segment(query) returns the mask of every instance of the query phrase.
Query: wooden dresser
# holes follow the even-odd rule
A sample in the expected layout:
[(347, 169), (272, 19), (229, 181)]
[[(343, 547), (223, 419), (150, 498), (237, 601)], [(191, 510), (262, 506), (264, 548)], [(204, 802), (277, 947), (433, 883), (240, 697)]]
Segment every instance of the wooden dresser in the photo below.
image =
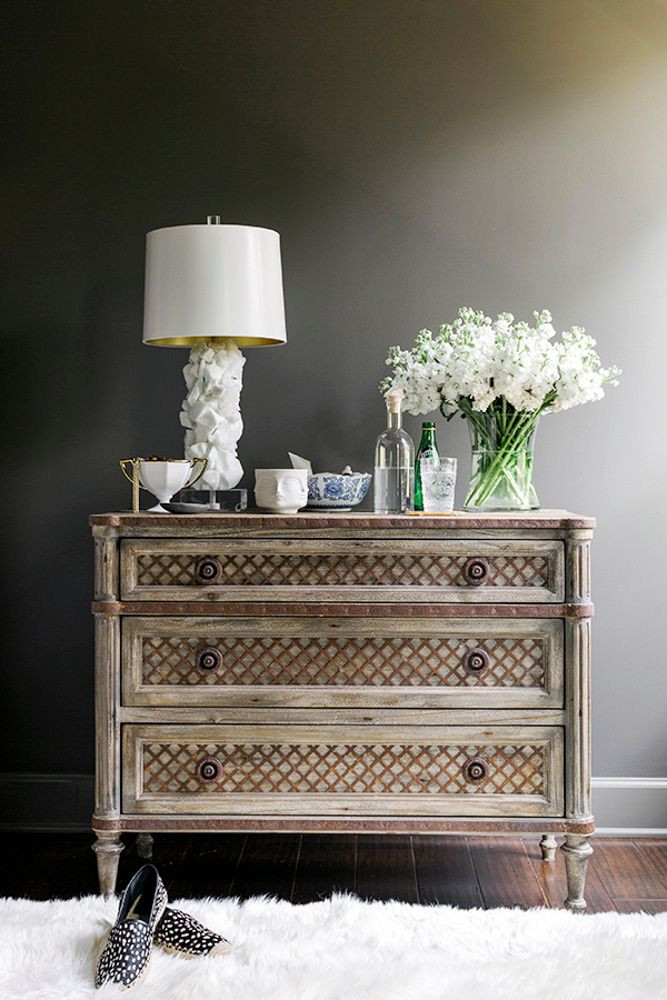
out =
[(319, 831), (540, 833), (543, 858), (554, 860), (557, 834), (563, 834), (570, 909), (583, 909), (585, 872), (594, 825), (590, 807), (590, 543), (594, 520), (560, 511), (542, 511), (523, 515), (379, 516), (364, 513), (279, 516), (253, 513), (183, 516), (113, 513), (90, 517), (95, 544), (96, 712), (96, 802), (93, 824), (101, 891), (113, 891), (123, 831), (139, 833), (140, 854), (149, 856), (154, 831)]

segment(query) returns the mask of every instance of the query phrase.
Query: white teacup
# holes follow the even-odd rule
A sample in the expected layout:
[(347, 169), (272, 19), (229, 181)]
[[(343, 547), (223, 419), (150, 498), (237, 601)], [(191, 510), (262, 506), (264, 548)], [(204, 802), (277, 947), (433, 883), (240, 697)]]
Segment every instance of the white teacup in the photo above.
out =
[(262, 509), (281, 514), (293, 514), (306, 505), (308, 492), (307, 482), (308, 474), (306, 469), (255, 469), (255, 498), (257, 506)]

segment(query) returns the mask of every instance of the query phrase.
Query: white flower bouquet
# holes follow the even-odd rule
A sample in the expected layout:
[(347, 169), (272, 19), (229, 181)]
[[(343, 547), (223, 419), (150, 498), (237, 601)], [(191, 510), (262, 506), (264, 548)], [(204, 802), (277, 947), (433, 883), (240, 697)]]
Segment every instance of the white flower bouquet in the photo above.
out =
[(573, 327), (557, 340), (549, 311), (534, 312), (534, 325), (515, 320), (511, 313), (500, 313), (495, 320), (467, 306), (452, 324), (443, 324), (436, 335), (425, 329), (418, 334), (413, 349), (390, 348), (386, 362), (394, 372), (379, 385), (383, 394), (396, 384), (404, 387), (404, 409), (413, 414), (426, 414), (438, 409), (448, 421), (458, 413), (468, 421), (472, 444), (472, 475), (465, 507), (473, 509), (533, 509), (540, 506), (532, 484), (532, 440), (540, 415), (603, 398), (605, 384), (617, 385), (618, 368), (602, 368), (593, 339), (580, 327)]

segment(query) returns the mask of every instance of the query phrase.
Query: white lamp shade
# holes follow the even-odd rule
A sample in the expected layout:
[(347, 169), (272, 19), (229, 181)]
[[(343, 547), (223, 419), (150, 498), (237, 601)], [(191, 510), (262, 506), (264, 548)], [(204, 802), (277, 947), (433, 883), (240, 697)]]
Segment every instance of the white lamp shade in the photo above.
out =
[(240, 347), (280, 344), (286, 342), (286, 334), (279, 235), (272, 230), (247, 226), (213, 224), (163, 228), (147, 233), (143, 342), (152, 345), (189, 347), (204, 341), (232, 340)]

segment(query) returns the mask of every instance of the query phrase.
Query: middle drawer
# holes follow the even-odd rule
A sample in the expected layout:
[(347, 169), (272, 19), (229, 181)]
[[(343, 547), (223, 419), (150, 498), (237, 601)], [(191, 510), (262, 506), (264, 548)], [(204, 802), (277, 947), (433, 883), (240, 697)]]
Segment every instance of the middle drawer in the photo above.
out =
[(563, 622), (558, 619), (501, 620), (497, 619), (388, 619), (206, 618), (125, 617), (122, 622), (122, 697), (126, 706), (279, 707), (428, 707), (561, 708), (563, 704)]

